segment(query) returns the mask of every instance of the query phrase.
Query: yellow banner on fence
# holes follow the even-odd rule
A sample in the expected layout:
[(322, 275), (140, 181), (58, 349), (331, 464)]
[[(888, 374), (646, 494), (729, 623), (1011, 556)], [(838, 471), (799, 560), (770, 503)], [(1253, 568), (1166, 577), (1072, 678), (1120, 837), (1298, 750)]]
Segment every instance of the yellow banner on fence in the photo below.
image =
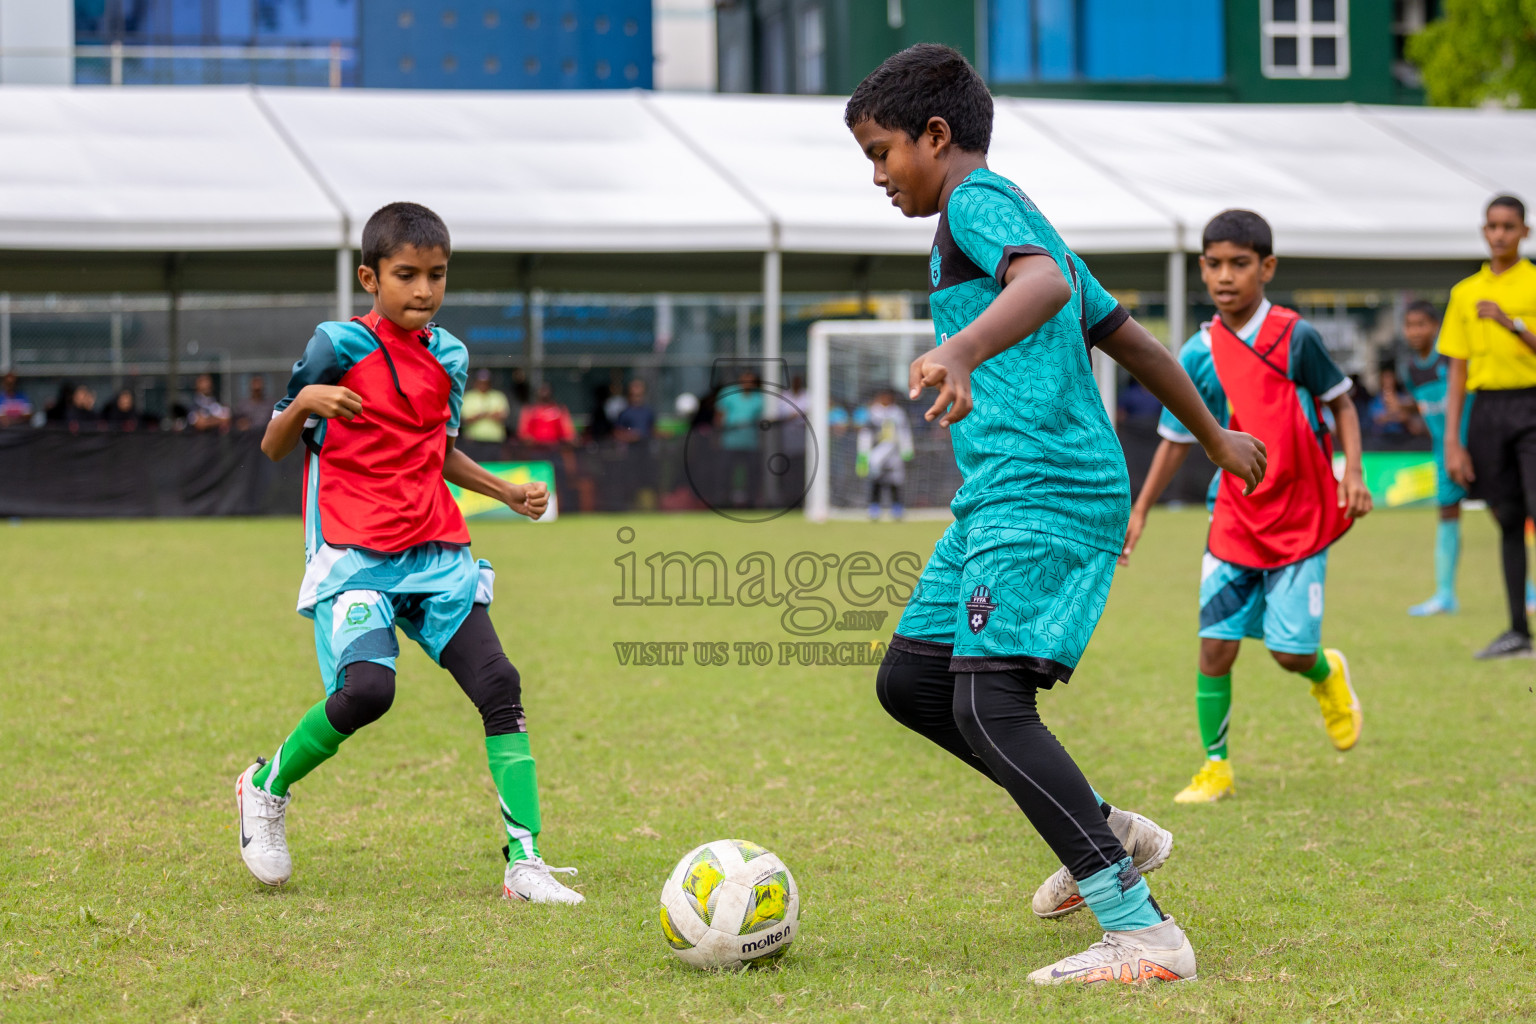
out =
[[(558, 507), (553, 466), (548, 462), (503, 462), (483, 463), (482, 467), (494, 475), (513, 483), (544, 482), (548, 488), (550, 497), (548, 510), (537, 522), (550, 522), (558, 517)], [(516, 513), (497, 500), (458, 487), (450, 483), (449, 489), (465, 518), (492, 519), (508, 518), (531, 523), (526, 517)]]

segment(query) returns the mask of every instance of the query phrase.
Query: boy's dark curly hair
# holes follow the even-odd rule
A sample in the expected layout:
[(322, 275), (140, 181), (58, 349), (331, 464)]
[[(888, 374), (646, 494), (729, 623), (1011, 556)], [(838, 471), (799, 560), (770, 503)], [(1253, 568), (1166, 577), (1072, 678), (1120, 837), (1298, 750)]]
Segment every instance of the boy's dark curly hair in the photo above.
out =
[(1206, 226), (1202, 235), (1202, 251), (1219, 242), (1228, 242), (1240, 247), (1252, 249), (1262, 259), (1273, 255), (1273, 240), (1272, 229), (1265, 219), (1252, 211), (1237, 209), (1230, 209), (1216, 215)]
[(904, 130), (914, 141), (924, 135), (929, 118), (940, 117), (948, 123), (954, 144), (961, 150), (985, 154), (989, 147), (993, 121), (993, 100), (982, 78), (959, 52), (941, 44), (918, 44), (890, 56), (855, 89), (845, 109), (845, 122), (850, 129), (867, 118), (886, 128)]
[(446, 256), (451, 256), (451, 241), (447, 227), (440, 217), (425, 206), (408, 202), (395, 202), (382, 207), (372, 215), (366, 223), (362, 235), (362, 262), (377, 273), (382, 259), (391, 257), (408, 244), (420, 249), (441, 248)]

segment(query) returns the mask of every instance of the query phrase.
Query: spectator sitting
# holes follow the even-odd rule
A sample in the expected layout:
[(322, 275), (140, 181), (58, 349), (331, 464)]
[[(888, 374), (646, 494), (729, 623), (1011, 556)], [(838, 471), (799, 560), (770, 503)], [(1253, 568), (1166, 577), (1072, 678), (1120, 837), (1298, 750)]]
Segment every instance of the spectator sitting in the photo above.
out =
[(202, 373), (196, 378), (194, 395), (187, 417), (187, 425), (197, 432), (228, 430), (231, 420), (229, 409), (218, 401), (214, 394), (214, 384), (210, 374)]
[(613, 419), (614, 436), (620, 441), (631, 443), (647, 440), (653, 436), (656, 422), (656, 413), (646, 402), (646, 385), (642, 380), (634, 379), (629, 382), (627, 389), (627, 404)]
[(602, 406), (606, 419), (611, 423), (616, 422), (618, 416), (628, 405), (626, 392), (619, 382), (620, 376), (615, 372), (615, 378), (606, 388), (603, 393), (605, 397)]
[(536, 401), (523, 408), (519, 421), (517, 433), (519, 439), (527, 443), (537, 445), (551, 445), (574, 442), (576, 434), (568, 408), (556, 402), (552, 386), (546, 382), (539, 385)]
[(489, 369), (482, 368), (476, 372), (473, 388), (464, 395), (461, 411), (461, 436), (468, 440), (500, 445), (508, 437), (506, 424), (512, 410), (506, 394), (491, 387), (492, 374)]
[(24, 425), (30, 420), (33, 413), (32, 404), (20, 389), (16, 373), (7, 371), (0, 381), (0, 427), (16, 425)]
[(67, 426), (67, 419), (77, 386), (71, 381), (65, 380), (60, 383), (54, 397), (46, 402), (45, 409), (46, 422), (50, 425), (59, 426)]
[(65, 411), (64, 424), (73, 432), (96, 429), (101, 425), (101, 419), (96, 410), (96, 396), (90, 388), (84, 385), (78, 385), (73, 390), (70, 401)]
[(124, 432), (135, 431), (146, 424), (137, 407), (134, 392), (128, 388), (121, 388), (102, 410), (101, 417), (102, 423), (109, 429)]
[(250, 379), (248, 396), (235, 405), (233, 417), (235, 430), (248, 430), (254, 428), (265, 429), (273, 414), (273, 403), (267, 400), (265, 393), (265, 378), (259, 374)]
[(609, 439), (614, 434), (610, 410), (613, 400), (610, 386), (604, 385), (593, 389), (590, 409), (585, 430), (587, 441), (594, 443), (600, 443)]

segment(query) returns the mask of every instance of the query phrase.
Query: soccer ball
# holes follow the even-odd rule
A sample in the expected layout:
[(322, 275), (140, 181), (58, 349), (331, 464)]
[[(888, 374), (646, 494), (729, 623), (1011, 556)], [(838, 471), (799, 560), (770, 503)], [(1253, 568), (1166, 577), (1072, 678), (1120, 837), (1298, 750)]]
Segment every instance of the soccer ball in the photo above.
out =
[(741, 840), (716, 840), (692, 850), (681, 859), (668, 877), (661, 894), (660, 919), (662, 934), (669, 947), (684, 962), (699, 969), (729, 969), (771, 962), (784, 955), (798, 929), (799, 893), (791, 873), (777, 856), (755, 843)]

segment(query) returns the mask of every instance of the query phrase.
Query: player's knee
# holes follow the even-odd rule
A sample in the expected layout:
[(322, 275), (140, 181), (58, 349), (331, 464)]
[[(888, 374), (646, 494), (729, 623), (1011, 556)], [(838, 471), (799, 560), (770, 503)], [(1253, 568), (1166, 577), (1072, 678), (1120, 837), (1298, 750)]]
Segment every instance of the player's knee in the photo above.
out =
[(502, 735), (526, 731), (525, 714), (521, 701), (521, 681), (519, 672), (503, 654), (491, 660), (482, 670), (479, 691), (483, 696), (478, 704), (487, 736)]
[(876, 692), (880, 704), (892, 718), (907, 727), (917, 731), (924, 718), (925, 695), (947, 693), (953, 686), (953, 678), (949, 670), (949, 657), (922, 655), (888, 647), (877, 673)]
[(1317, 659), (1320, 655), (1315, 652), (1302, 654), (1272, 650), (1269, 652), (1273, 658), (1283, 669), (1295, 673), (1305, 672), (1316, 666)]
[(328, 699), (326, 706), (326, 715), (332, 726), (342, 733), (350, 734), (382, 717), (391, 708), (395, 692), (395, 672), (387, 666), (371, 662), (355, 662), (346, 667), (342, 689)]

